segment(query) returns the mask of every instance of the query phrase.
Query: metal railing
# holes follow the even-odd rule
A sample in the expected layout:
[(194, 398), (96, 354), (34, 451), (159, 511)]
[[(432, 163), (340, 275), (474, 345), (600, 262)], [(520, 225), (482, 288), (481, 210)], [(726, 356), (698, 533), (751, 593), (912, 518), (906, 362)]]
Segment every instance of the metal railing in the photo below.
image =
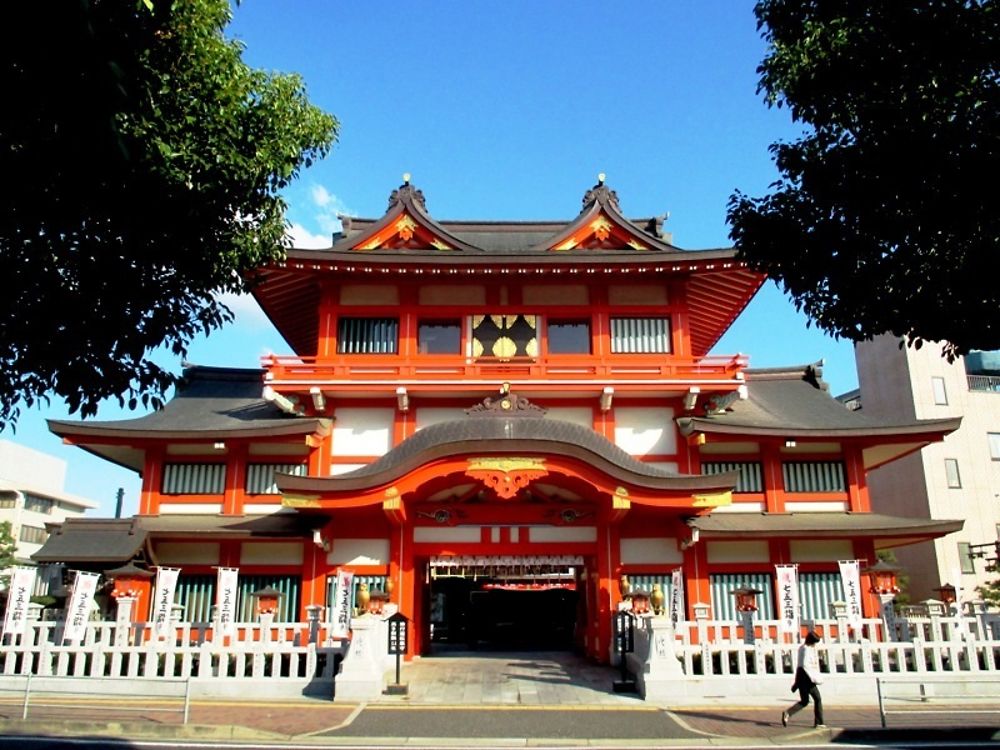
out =
[[(887, 728), (887, 716), (891, 713), (912, 715), (916, 712), (931, 714), (991, 714), (996, 712), (996, 705), (1000, 698), (1000, 678), (990, 679), (969, 679), (963, 676), (961, 680), (945, 677), (925, 677), (915, 680), (876, 678), (879, 711), (882, 728)], [(887, 689), (890, 685), (901, 686), (909, 689), (895, 693)], [(902, 707), (893, 709), (888, 706), (894, 700)], [(981, 702), (982, 708), (974, 708), (977, 701)], [(976, 686), (976, 690), (969, 692), (968, 686)], [(935, 701), (940, 702), (938, 707), (932, 706)], [(938, 692), (943, 687), (946, 692)]]
[(978, 375), (967, 375), (968, 387), (970, 391), (1000, 393), (1000, 376)]

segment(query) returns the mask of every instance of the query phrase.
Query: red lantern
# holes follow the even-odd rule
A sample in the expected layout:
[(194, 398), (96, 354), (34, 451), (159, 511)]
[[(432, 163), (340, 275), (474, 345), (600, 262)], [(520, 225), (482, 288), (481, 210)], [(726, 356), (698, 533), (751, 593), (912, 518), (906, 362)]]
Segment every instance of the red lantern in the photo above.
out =
[(899, 594), (899, 589), (897, 583), (897, 573), (899, 569), (883, 560), (880, 560), (875, 564), (862, 571), (871, 577), (871, 592), (882, 595), (895, 594)]
[(650, 612), (650, 594), (643, 590), (633, 590), (630, 595), (632, 613), (638, 615)]
[(733, 594), (736, 598), (736, 609), (740, 612), (754, 612), (758, 610), (756, 596), (764, 592), (753, 588), (746, 587), (733, 590)]
[(125, 565), (115, 569), (105, 571), (105, 576), (113, 581), (114, 585), (111, 596), (116, 599), (124, 597), (138, 599), (143, 591), (147, 588), (148, 580), (155, 574), (151, 571), (140, 568), (131, 561)]
[(380, 589), (373, 589), (370, 592), (367, 608), (368, 613), (375, 615), (381, 615), (383, 611), (385, 603), (389, 598), (388, 594), (387, 594)]
[(935, 591), (939, 592), (941, 601), (947, 605), (956, 603), (957, 593), (956, 587), (948, 583), (946, 583), (935, 589)]
[(280, 597), (282, 593), (272, 587), (267, 587), (251, 594), (256, 603), (256, 610), (258, 615), (269, 614), (273, 614), (277, 612)]

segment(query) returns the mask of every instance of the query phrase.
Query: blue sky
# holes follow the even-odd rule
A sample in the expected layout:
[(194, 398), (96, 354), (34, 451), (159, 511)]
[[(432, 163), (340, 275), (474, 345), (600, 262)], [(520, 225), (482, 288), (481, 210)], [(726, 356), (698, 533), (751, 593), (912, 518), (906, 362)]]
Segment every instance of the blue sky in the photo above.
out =
[[(670, 215), (665, 225), (679, 247), (693, 249), (729, 246), (725, 207), (733, 190), (762, 196), (776, 176), (767, 145), (801, 132), (784, 110), (769, 110), (756, 92), (756, 68), (766, 51), (752, 12), (753, 0), (671, 0), (607, 3), (562, 0), (363, 3), (293, 0), (242, 0), (228, 33), (246, 44), (245, 60), (256, 68), (301, 74), (312, 102), (337, 116), (342, 128), (333, 153), (305, 173), (287, 192), (292, 235), (300, 246), (328, 246), (338, 213), (379, 217), (405, 171), (425, 194), (429, 212), (437, 219), (569, 219), (578, 213), (582, 196), (603, 171), (628, 216)], [(749, 353), (752, 367), (765, 367), (827, 360), (824, 374), (834, 394), (857, 387), (852, 345), (820, 334), (770, 282), (716, 347), (715, 353)], [(113, 514), (116, 488), (126, 489), (125, 514), (136, 512), (140, 480), (134, 475), (60, 443), (45, 427), (44, 418), (67, 418), (64, 407), (26, 410), (16, 430), (0, 436), (68, 459), (67, 490), (100, 501), (102, 514)], [(291, 351), (249, 300), (234, 300), (237, 324), (193, 345), (187, 359), (205, 365), (256, 367), (262, 353)], [(98, 419), (130, 417), (109, 403)]]

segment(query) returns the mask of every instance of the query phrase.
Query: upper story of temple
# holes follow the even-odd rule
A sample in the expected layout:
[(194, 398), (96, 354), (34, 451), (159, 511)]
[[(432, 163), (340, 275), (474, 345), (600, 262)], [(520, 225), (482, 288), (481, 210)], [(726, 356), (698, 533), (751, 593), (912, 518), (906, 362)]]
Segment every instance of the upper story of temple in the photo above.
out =
[(684, 397), (691, 409), (711, 399), (741, 391), (746, 357), (708, 355), (710, 350), (759, 289), (765, 277), (736, 259), (733, 249), (686, 251), (672, 245), (660, 218), (626, 219), (603, 178), (585, 194), (580, 215), (567, 221), (525, 222), (437, 221), (428, 214), (422, 192), (406, 182), (391, 194), (387, 212), (379, 220), (343, 217), (344, 231), (327, 250), (291, 250), (283, 265), (262, 269), (254, 294), (294, 352), (264, 358), (269, 393), (283, 407), (307, 415), (322, 414), (324, 402), (363, 393), (405, 397), (443, 395), (479, 397), (502, 382), (517, 380), (519, 392), (530, 397), (590, 399), (607, 406), (616, 394)]

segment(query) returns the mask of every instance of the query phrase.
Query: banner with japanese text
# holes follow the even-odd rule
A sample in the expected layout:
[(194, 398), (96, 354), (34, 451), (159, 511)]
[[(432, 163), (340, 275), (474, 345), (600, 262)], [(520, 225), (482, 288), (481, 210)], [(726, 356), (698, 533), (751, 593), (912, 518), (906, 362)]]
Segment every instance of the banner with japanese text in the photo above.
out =
[(860, 560), (840, 560), (838, 564), (840, 572), (846, 607), (846, 616), (849, 627), (858, 629), (862, 627), (863, 612), (862, 597), (862, 591), (860, 583)]
[(220, 567), (217, 571), (217, 594), (216, 601), (218, 626), (221, 635), (231, 637), (236, 635), (236, 608), (238, 585), (238, 568), (230, 568)]
[(678, 568), (672, 571), (671, 580), (670, 617), (672, 622), (675, 626), (686, 619), (686, 614), (684, 594), (682, 569)]
[(350, 633), (351, 613), (353, 594), (354, 573), (346, 571), (338, 571), (331, 615), (331, 637), (340, 638), (347, 638)]
[(99, 578), (99, 574), (77, 571), (67, 609), (63, 637), (64, 641), (77, 642), (84, 638), (86, 627), (93, 604)]
[(800, 628), (799, 613), (799, 597), (796, 565), (775, 565), (779, 603), (779, 631), (783, 633), (790, 633), (797, 634)]
[(28, 606), (35, 579), (36, 569), (31, 567), (15, 567), (12, 572), (9, 585), (6, 611), (3, 626), (2, 635), (12, 634), (23, 635), (26, 629)]
[(152, 620), (155, 634), (159, 637), (165, 637), (169, 634), (171, 610), (174, 600), (180, 569), (174, 568), (158, 567), (153, 596), (153, 613)]

